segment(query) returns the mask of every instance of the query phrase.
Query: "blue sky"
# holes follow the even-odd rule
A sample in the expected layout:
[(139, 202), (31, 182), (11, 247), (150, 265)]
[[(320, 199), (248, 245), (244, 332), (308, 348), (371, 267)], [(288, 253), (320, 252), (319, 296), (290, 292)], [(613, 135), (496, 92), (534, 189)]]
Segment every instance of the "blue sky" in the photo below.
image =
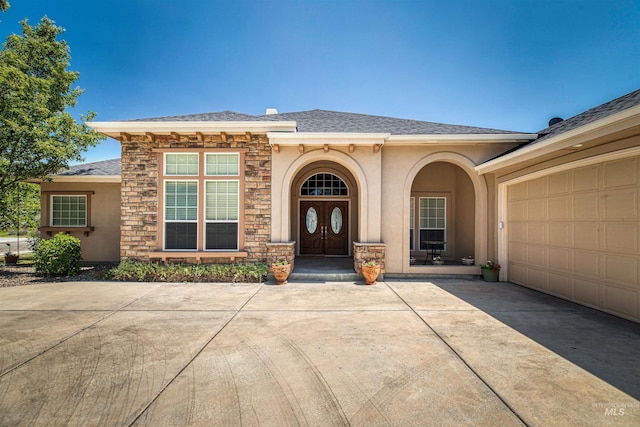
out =
[[(529, 132), (541, 130), (553, 116), (567, 118), (640, 87), (640, 0), (450, 0), (434, 1), (320, 0), (316, 1), (170, 0), (11, 0), (11, 9), (0, 17), (0, 38), (21, 30), (17, 22), (27, 17), (33, 25), (45, 14), (67, 30), (63, 37), (71, 46), (71, 70), (80, 71), (78, 85), (85, 90), (73, 115), (91, 110), (98, 113), (98, 122), (228, 110), (261, 115), (268, 106), (283, 112), (324, 109)], [(87, 162), (119, 157), (119, 143), (108, 139), (85, 155)]]

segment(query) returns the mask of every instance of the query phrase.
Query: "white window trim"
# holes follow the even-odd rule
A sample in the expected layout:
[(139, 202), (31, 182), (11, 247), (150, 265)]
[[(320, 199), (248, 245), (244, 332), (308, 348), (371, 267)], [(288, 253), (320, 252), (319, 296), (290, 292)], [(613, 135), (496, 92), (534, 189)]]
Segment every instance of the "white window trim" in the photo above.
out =
[[(444, 241), (443, 248), (440, 252), (447, 252), (447, 212), (448, 207), (447, 204), (447, 197), (443, 196), (426, 196), (422, 197), (419, 197), (417, 222), (418, 228), (418, 238), (422, 230), (444, 230)], [(424, 227), (426, 228), (421, 227), (420, 202), (423, 199), (444, 199), (444, 227)], [(426, 253), (427, 249), (418, 249)], [(418, 248), (422, 247), (419, 243)]]
[[(167, 251), (186, 252), (193, 252), (197, 251), (197, 240), (196, 240), (196, 249), (167, 249), (167, 241), (166, 225), (168, 222), (173, 223), (196, 223), (197, 227), (199, 225), (200, 209), (200, 190), (199, 181), (196, 179), (175, 179), (172, 175), (172, 178), (163, 180), (163, 198), (164, 196), (163, 206), (164, 212), (162, 213), (163, 223), (163, 250)], [(167, 191), (167, 183), (171, 182), (195, 182), (198, 196), (196, 207), (197, 215), (196, 220), (167, 220), (166, 216), (166, 211), (167, 207), (166, 203)], [(197, 236), (201, 233), (198, 229)]]
[(410, 210), (410, 219), (409, 226), (410, 232), (413, 237), (413, 241), (411, 244), (411, 238), (410, 241), (410, 251), (415, 251), (416, 235), (416, 231), (415, 222), (416, 218), (415, 211), (415, 201), (416, 197), (411, 195), (409, 204)]
[[(210, 152), (204, 152), (204, 166), (203, 177), (240, 177), (240, 157), (241, 159), (240, 153), (230, 152), (219, 152), (214, 153)], [(238, 173), (236, 174), (208, 174), (207, 171), (208, 162), (207, 161), (208, 156), (220, 156), (223, 155), (233, 155), (236, 157)]]
[[(222, 252), (235, 251), (239, 250), (240, 244), (240, 229), (239, 231), (240, 223), (240, 190), (241, 184), (239, 179), (225, 179), (213, 180), (209, 179), (205, 180), (204, 203), (204, 227), (202, 231), (204, 240), (204, 245), (203, 250), (207, 252)], [(237, 202), (238, 210), (236, 220), (207, 220), (206, 215), (207, 200), (208, 195), (206, 191), (206, 182), (238, 182)], [(206, 224), (209, 223), (234, 223), (238, 224), (238, 230), (236, 234), (236, 249), (207, 249), (207, 237)], [(221, 176), (219, 175), (207, 175), (210, 176)], [(231, 176), (237, 176), (236, 174)]]
[[(164, 155), (163, 166), (164, 170), (163, 172), (163, 176), (176, 177), (186, 176), (191, 177), (195, 177), (199, 176), (200, 164), (200, 158), (199, 153), (187, 152), (165, 152)], [(168, 163), (166, 157), (170, 155), (181, 155), (196, 156), (198, 160), (197, 167), (198, 173), (194, 174), (171, 174), (167, 172)]]

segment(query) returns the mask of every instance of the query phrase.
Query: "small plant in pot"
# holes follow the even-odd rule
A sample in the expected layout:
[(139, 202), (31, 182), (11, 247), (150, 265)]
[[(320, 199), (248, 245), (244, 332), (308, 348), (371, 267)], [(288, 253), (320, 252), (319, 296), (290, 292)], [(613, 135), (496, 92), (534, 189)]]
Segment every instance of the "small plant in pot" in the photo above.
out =
[(499, 277), (499, 273), (501, 268), (500, 264), (494, 262), (489, 259), (486, 263), (481, 265), (482, 276), (485, 281), (493, 282), (497, 282)]
[(278, 285), (282, 285), (287, 284), (287, 280), (291, 272), (291, 264), (286, 261), (278, 261), (273, 263), (271, 267), (274, 276)]
[(6, 244), (9, 248), (9, 250), (4, 254), (5, 264), (8, 265), (16, 265), (19, 259), (18, 255), (11, 252), (11, 247), (10, 243), (6, 243)]
[(379, 276), (381, 269), (380, 262), (373, 260), (369, 260), (371, 261), (364, 262), (361, 267), (363, 276), (367, 285), (372, 285), (376, 284), (377, 278)]
[(475, 260), (473, 256), (464, 256), (466, 257), (462, 257), (461, 260), (462, 264), (465, 265), (469, 266), (474, 265)]
[(432, 264), (435, 265), (444, 265), (444, 261), (441, 256), (437, 256), (432, 259)]

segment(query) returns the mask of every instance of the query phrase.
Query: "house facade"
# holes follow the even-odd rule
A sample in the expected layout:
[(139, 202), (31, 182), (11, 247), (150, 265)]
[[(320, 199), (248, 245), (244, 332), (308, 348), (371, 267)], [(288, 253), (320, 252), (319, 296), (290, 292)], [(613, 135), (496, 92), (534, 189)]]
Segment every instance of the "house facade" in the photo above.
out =
[[(227, 112), (89, 124), (96, 130), (121, 142), (120, 174), (103, 175), (104, 162), (77, 166), (43, 184), (43, 232), (74, 231), (82, 240), (84, 258), (91, 261), (127, 259), (157, 260), (184, 259), (192, 262), (265, 261), (303, 257), (353, 257), (356, 272), (365, 260), (378, 259), (387, 274), (480, 274), (479, 264), (491, 258), (503, 264), (501, 278), (625, 317), (640, 322), (639, 296), (640, 188), (640, 90), (533, 134), (320, 110), (256, 116)], [(66, 208), (76, 223), (62, 227), (57, 219)], [(477, 265), (465, 266), (459, 261), (462, 256), (474, 256)], [(442, 256), (445, 265), (430, 265), (433, 256)]]

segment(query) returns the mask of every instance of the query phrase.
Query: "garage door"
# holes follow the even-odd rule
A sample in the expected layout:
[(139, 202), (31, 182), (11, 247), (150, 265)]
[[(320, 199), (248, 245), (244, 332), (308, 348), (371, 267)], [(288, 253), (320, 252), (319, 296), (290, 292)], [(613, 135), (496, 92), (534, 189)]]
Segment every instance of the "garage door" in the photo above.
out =
[(640, 157), (635, 156), (626, 159), (609, 161), (555, 173), (507, 186), (507, 229), (508, 279), (512, 282), (640, 322), (640, 246), (639, 204), (640, 200)]

